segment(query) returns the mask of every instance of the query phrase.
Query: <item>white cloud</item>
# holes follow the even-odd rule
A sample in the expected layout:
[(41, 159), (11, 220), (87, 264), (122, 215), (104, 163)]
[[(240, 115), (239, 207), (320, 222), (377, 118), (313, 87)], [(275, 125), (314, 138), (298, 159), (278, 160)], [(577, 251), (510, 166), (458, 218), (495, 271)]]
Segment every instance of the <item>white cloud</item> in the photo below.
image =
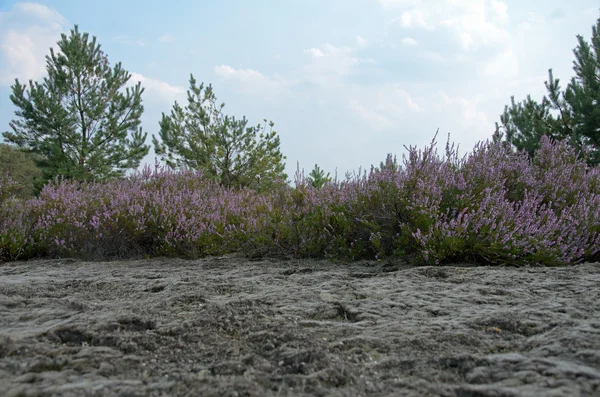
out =
[(359, 118), (371, 128), (379, 130), (389, 128), (398, 127), (405, 118), (424, 111), (423, 107), (418, 104), (406, 90), (399, 85), (384, 85), (374, 86), (352, 85), (341, 88), (336, 94), (336, 96), (347, 98), (347, 109), (351, 111), (353, 116)]
[(368, 58), (360, 58), (354, 55), (355, 49), (347, 47), (337, 47), (329, 43), (325, 43), (321, 48), (311, 48), (303, 52), (311, 56), (311, 61), (305, 67), (304, 71), (306, 79), (312, 83), (323, 84), (334, 81), (349, 75), (353, 68), (361, 64), (374, 64), (375, 60)]
[(506, 19), (508, 18), (508, 14), (507, 12), (508, 8), (506, 4), (502, 1), (495, 0), (491, 0), (491, 2), (490, 6), (496, 16), (501, 19)]
[(139, 81), (147, 94), (153, 95), (159, 99), (164, 100), (170, 103), (176, 100), (180, 100), (183, 98), (186, 91), (183, 87), (171, 85), (160, 80), (150, 78), (138, 73), (131, 73), (131, 77), (127, 84), (129, 86), (133, 86)]
[(476, 48), (481, 45), (486, 46), (486, 45), (501, 44), (506, 42), (510, 36), (508, 32), (496, 24), (489, 18), (489, 9), (484, 6), (485, 3), (481, 3), (476, 7), (465, 10), (461, 10), (460, 14), (442, 21), (441, 20), (440, 24), (453, 32), (455, 37), (461, 46), (463, 50), (468, 51)]
[(145, 47), (147, 45), (146, 44), (145, 40), (141, 39), (133, 39), (126, 35), (119, 35), (114, 38), (115, 41), (121, 43), (121, 44), (137, 46), (141, 47)]
[(517, 76), (519, 68), (519, 63), (517, 58), (512, 49), (508, 48), (506, 50), (498, 54), (485, 64), (484, 69), (484, 73), (485, 75), (497, 78), (504, 78), (509, 79)]
[(499, 0), (415, 0), (411, 1), (397, 0), (379, 0), (380, 5), (385, 8), (398, 9), (400, 13), (392, 22), (406, 29), (423, 29), (429, 31), (445, 30), (450, 32), (463, 51), (470, 51), (482, 46), (486, 46), (506, 43), (509, 38), (505, 25), (508, 21), (508, 8), (505, 3)]
[[(394, 85), (385, 84), (374, 86), (354, 85), (339, 86), (332, 96), (347, 98), (346, 103), (347, 118), (361, 122), (370, 133), (367, 137), (356, 136), (351, 139), (357, 140), (383, 151), (392, 151), (388, 146), (380, 144), (381, 139), (421, 145), (429, 141), (436, 129), (440, 128), (439, 142), (444, 143), (446, 133), (450, 132), (452, 141), (461, 143), (461, 153), (472, 148), (474, 144), (480, 140), (489, 138), (493, 132), (494, 125), (478, 104), (479, 99), (469, 98), (465, 96), (449, 94), (445, 91), (429, 92), (419, 85), (414, 85), (409, 89), (398, 84)], [(419, 97), (414, 97), (417, 92)], [(427, 134), (426, 140), (423, 133)], [(357, 131), (362, 130), (358, 126)]]
[(423, 112), (424, 110), (421, 106), (414, 102), (411, 96), (408, 92), (398, 88), (394, 88), (394, 92), (397, 98), (402, 102), (404, 102), (406, 107), (410, 110), (416, 112)]
[(428, 30), (434, 30), (435, 26), (427, 22), (424, 13), (418, 9), (412, 9), (414, 10), (406, 11), (402, 12), (399, 18), (398, 17), (395, 22), (404, 28), (422, 28)]
[[(35, 35), (31, 35), (31, 30), (28, 32), (23, 32), (9, 31), (4, 34), (1, 40), (0, 48), (6, 57), (8, 65), (5, 69), (0, 70), (0, 83), (10, 85), (16, 77), (22, 82), (30, 79), (36, 80), (42, 77), (46, 71), (40, 43), (35, 39)], [(43, 52), (46, 52), (49, 48), (44, 46)]]
[[(471, 130), (484, 128), (491, 130), (494, 124), (487, 117), (482, 111), (477, 108), (477, 103), (462, 96), (449, 96), (446, 92), (439, 90), (434, 98), (432, 110), (437, 111), (441, 111), (446, 114), (454, 115), (454, 114), (459, 116), (457, 121), (460, 127)], [(481, 131), (474, 131), (475, 134), (481, 133)]]
[(324, 56), (324, 54), (320, 49), (316, 48), (305, 49), (303, 53), (308, 54), (315, 58), (319, 58)]
[(359, 120), (371, 129), (382, 130), (398, 127), (406, 117), (416, 113), (421, 113), (425, 110), (411, 95), (408, 91), (398, 84), (383, 84), (369, 85), (350, 83), (346, 78), (354, 74), (359, 68), (377, 64), (373, 59), (357, 57), (355, 53), (363, 42), (356, 40), (356, 47), (337, 47), (329, 43), (324, 44), (318, 48), (311, 48), (303, 51), (311, 57), (298, 79), (301, 82), (315, 83), (319, 85), (318, 91), (310, 95), (315, 95), (315, 102), (322, 108), (336, 113), (341, 100), (344, 104), (342, 112), (347, 113), (348, 117)]
[(237, 88), (250, 95), (259, 95), (265, 98), (275, 99), (280, 95), (286, 92), (287, 88), (287, 83), (283, 79), (276, 77), (269, 77), (253, 69), (236, 69), (228, 65), (219, 65), (214, 67), (214, 73), (219, 77), (225, 80), (233, 80), (237, 82)]
[(164, 43), (168, 43), (174, 41), (174, 37), (171, 35), (169, 34), (165, 34), (159, 38), (159, 42)]
[(384, 8), (405, 7), (409, 6), (413, 6), (419, 3), (419, 0), (378, 0), (378, 1)]
[(44, 5), (38, 3), (26, 2), (15, 4), (13, 11), (19, 12), (31, 16), (35, 17), (41, 20), (47, 21), (53, 24), (55, 23), (61, 25), (66, 24), (67, 20), (58, 12)]
[(219, 65), (215, 67), (215, 74), (220, 77), (229, 78), (233, 77), (243, 81), (253, 81), (260, 80), (266, 77), (259, 72), (251, 69), (236, 69), (230, 66), (226, 65)]
[(417, 45), (418, 43), (414, 38), (410, 37), (406, 37), (401, 40), (402, 45), (412, 47)]
[(441, 54), (434, 51), (433, 51), (426, 50), (419, 53), (418, 56), (424, 60), (436, 63), (443, 64), (447, 63), (449, 60)]
[(11, 85), (16, 77), (23, 83), (30, 79), (37, 80), (44, 76), (46, 72), (45, 65), (45, 57), (49, 52), (50, 47), (57, 48), (56, 44), (67, 23), (66, 19), (59, 13), (43, 5), (35, 3), (18, 3), (10, 11), (1, 13), (0, 38), (0, 85)]
[(393, 127), (394, 123), (389, 118), (374, 110), (367, 107), (356, 100), (352, 100), (348, 102), (347, 109), (353, 114), (361, 119), (372, 128), (379, 130), (387, 128)]
[(367, 47), (369, 43), (368, 40), (367, 40), (359, 35), (357, 35), (356, 38), (356, 46), (359, 48), (363, 48)]

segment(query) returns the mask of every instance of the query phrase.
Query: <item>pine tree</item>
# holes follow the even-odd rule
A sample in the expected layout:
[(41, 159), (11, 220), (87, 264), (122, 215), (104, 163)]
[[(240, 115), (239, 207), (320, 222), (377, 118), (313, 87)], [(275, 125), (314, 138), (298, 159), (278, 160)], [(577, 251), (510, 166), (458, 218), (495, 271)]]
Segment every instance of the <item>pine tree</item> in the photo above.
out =
[(561, 91), (560, 80), (554, 78), (552, 69), (549, 70), (549, 78), (545, 83), (547, 94), (539, 104), (529, 96), (522, 102), (517, 103), (512, 96), (510, 106), (506, 106), (504, 112), (500, 117), (501, 127), (496, 122), (496, 131), (492, 139), (497, 142), (503, 139), (518, 150), (525, 150), (532, 158), (540, 144), (541, 136), (546, 135), (554, 139), (565, 139), (583, 155), (590, 164), (600, 164), (600, 18), (592, 28), (592, 48), (581, 35), (577, 35), (578, 45), (574, 50), (575, 58), (573, 69), (576, 75), (571, 80), (564, 91)]
[(205, 87), (203, 82), (198, 86), (195, 78), (191, 74), (188, 95), (188, 105), (183, 109), (176, 101), (170, 115), (163, 114), (160, 123), (159, 139), (153, 135), (153, 142), (156, 154), (172, 168), (181, 167), (203, 171), (205, 176), (226, 187), (248, 187), (258, 189), (268, 189), (279, 181), (284, 181), (288, 177), (284, 172), (284, 157), (280, 151), (280, 139), (272, 128), (274, 124), (269, 122), (270, 131), (267, 131), (267, 119), (264, 125), (249, 126), (245, 116), (240, 120), (223, 114), (224, 103), (218, 105), (211, 84)]
[(307, 182), (312, 186), (316, 188), (320, 188), (326, 184), (331, 181), (330, 173), (325, 174), (323, 170), (315, 163), (315, 166), (307, 178)]
[(29, 81), (29, 86), (21, 84), (17, 78), (12, 88), (11, 100), (17, 108), (15, 115), (19, 118), (9, 123), (12, 132), (3, 132), (4, 139), (25, 151), (40, 155), (38, 164), (47, 180), (59, 175), (84, 180), (103, 180), (111, 177), (122, 176), (127, 169), (137, 167), (149, 150), (149, 146), (144, 144), (148, 134), (143, 134), (140, 126), (143, 109), (141, 97), (143, 90), (139, 82), (135, 87), (122, 89), (132, 76), (118, 63), (111, 69), (107, 58), (94, 37), (90, 40), (88, 33), (80, 33), (77, 24), (69, 36), (62, 34), (58, 43), (59, 53), (50, 48), (50, 55), (46, 57), (47, 76), (40, 82)]
[(576, 75), (571, 80), (564, 97), (571, 107), (572, 122), (576, 134), (575, 139), (580, 140), (582, 145), (587, 146), (591, 151), (590, 159), (593, 164), (600, 164), (600, 17), (592, 28), (592, 49), (581, 35), (577, 35), (578, 45), (574, 51), (575, 59), (573, 68)]

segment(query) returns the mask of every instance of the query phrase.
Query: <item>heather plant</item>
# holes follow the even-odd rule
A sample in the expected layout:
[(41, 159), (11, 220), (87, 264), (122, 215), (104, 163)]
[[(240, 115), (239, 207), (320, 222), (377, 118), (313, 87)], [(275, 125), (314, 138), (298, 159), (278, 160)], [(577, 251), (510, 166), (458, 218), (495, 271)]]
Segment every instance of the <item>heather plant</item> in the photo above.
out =
[(487, 188), (485, 197), (475, 211), (462, 210), (454, 220), (436, 222), (425, 233), (419, 229), (413, 234), (422, 248), (421, 254), (424, 262), (434, 264), (459, 260), (509, 264), (542, 263), (548, 265), (570, 263), (584, 257), (585, 247), (590, 247), (590, 254), (595, 254), (600, 243), (597, 233), (589, 233), (573, 213), (581, 211), (564, 212), (560, 216), (542, 202), (541, 198), (534, 194), (526, 194), (524, 200), (515, 204), (505, 198), (505, 191), (495, 191)]
[(526, 191), (532, 188), (534, 181), (534, 176), (532, 172), (530, 161), (526, 153), (522, 152), (514, 153), (507, 146), (500, 143), (491, 143), (487, 141), (478, 143), (462, 164), (460, 174), (464, 183), (460, 188), (469, 197), (465, 197), (471, 204), (476, 203), (484, 198), (486, 188), (494, 191), (503, 190), (506, 199), (511, 202), (518, 202), (524, 199)]
[(379, 166), (315, 188), (299, 170), (295, 177), (295, 186), (281, 185), (265, 193), (247, 188), (227, 188), (198, 171), (173, 169), (159, 166), (148, 167), (130, 177), (102, 183), (84, 183), (58, 180), (46, 186), (36, 199), (6, 202), (2, 205), (3, 217), (0, 223), (0, 248), (4, 258), (71, 255), (96, 258), (157, 255), (193, 257), (240, 252), (250, 256), (270, 256), (326, 258), (343, 261), (363, 259), (383, 259), (400, 256), (421, 264), (441, 264), (463, 261), (503, 264), (535, 264), (552, 265), (574, 263), (598, 258), (600, 251), (600, 171), (585, 164), (567, 143), (543, 139), (536, 157), (531, 160), (524, 154), (514, 153), (499, 143), (482, 142), (469, 154), (459, 159), (455, 146), (447, 142), (445, 156), (437, 154), (435, 139), (422, 151), (410, 146), (400, 162), (391, 155)]
[(12, 179), (9, 173), (0, 174), (0, 261), (11, 259), (16, 259), (23, 254), (29, 240), (26, 223), (23, 218), (27, 212), (27, 208), (23, 199), (19, 199), (19, 195), (22, 187), (19, 183)]
[(0, 174), (0, 204), (4, 203), (7, 199), (14, 197), (20, 185), (12, 178), (8, 172), (3, 172), (5, 173)]
[(398, 188), (397, 172), (388, 166), (392, 159), (389, 155), (385, 166), (378, 169), (373, 167), (368, 175), (365, 173), (356, 175), (353, 180), (346, 180), (342, 188), (344, 199), (342, 210), (337, 212), (338, 216), (335, 223), (338, 227), (338, 237), (346, 243), (339, 247), (337, 254), (344, 256), (351, 260), (365, 258), (381, 258), (391, 255), (393, 250), (392, 243), (401, 226), (401, 219), (399, 211), (401, 198)]
[(258, 213), (261, 227), (249, 234), (247, 242), (255, 251), (268, 253), (274, 255), (292, 255), (308, 257), (318, 257), (323, 256), (327, 241), (326, 236), (327, 219), (334, 199), (331, 195), (331, 190), (319, 189), (309, 184), (302, 174), (298, 171), (295, 178), (295, 188), (283, 187), (264, 196), (265, 200), (264, 213)]
[(33, 241), (30, 234), (31, 226), (31, 220), (27, 218), (27, 207), (23, 201), (10, 200), (0, 203), (0, 261), (21, 259), (22, 258), (26, 259), (35, 255), (32, 245)]
[(480, 143), (459, 170), (464, 176), (459, 180), (466, 181), (464, 193), (458, 194), (458, 201), (464, 204), (445, 216), (443, 212), (438, 213), (439, 218), (427, 228), (417, 227), (414, 236), (421, 248), (421, 258), (426, 263), (448, 262), (457, 260), (480, 261), (495, 263), (543, 263), (547, 264), (568, 263), (595, 255), (600, 249), (600, 239), (598, 233), (598, 208), (599, 192), (590, 186), (597, 186), (597, 171), (589, 173), (586, 164), (576, 158), (575, 151), (565, 142), (552, 143), (549, 138), (542, 138), (539, 154), (531, 165), (524, 153), (511, 153), (503, 144)]
[(31, 205), (36, 220), (33, 233), (39, 249), (52, 255), (73, 255), (126, 256), (129, 254), (194, 256), (223, 254), (235, 248), (228, 248), (238, 230), (243, 230), (255, 203), (256, 194), (248, 189), (235, 191), (223, 188), (211, 181), (204, 179), (200, 171), (175, 171), (157, 166), (153, 172), (148, 166), (140, 173), (128, 179), (114, 180), (108, 183), (89, 183), (83, 184), (73, 181), (65, 181), (46, 186), (38, 198)]
[(560, 212), (564, 207), (575, 205), (582, 193), (586, 197), (596, 194), (600, 194), (600, 181), (598, 177), (598, 167), (592, 169), (581, 159), (576, 150), (564, 141), (552, 142), (550, 138), (544, 136), (541, 140), (540, 147), (532, 161), (533, 182), (531, 187), (544, 196), (544, 203), (551, 203), (553, 209)]

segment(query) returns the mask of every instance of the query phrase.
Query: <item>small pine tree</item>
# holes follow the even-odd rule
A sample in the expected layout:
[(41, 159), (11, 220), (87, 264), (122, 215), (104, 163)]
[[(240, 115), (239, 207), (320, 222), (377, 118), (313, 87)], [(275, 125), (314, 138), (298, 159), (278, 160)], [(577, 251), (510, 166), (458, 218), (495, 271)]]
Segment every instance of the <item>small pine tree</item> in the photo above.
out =
[(320, 188), (331, 181), (330, 173), (325, 174), (323, 170), (322, 171), (316, 163), (315, 166), (307, 178), (307, 182), (312, 186), (316, 188)]
[(172, 168), (183, 167), (203, 171), (205, 176), (226, 187), (248, 187), (262, 190), (270, 188), (276, 183), (285, 181), (287, 176), (284, 172), (285, 165), (283, 161), (285, 157), (280, 153), (280, 139), (272, 128), (274, 124), (269, 121), (267, 130), (267, 119), (263, 126), (249, 127), (245, 117), (240, 120), (223, 114), (224, 103), (219, 106), (211, 85), (205, 87), (202, 82), (199, 86), (191, 74), (188, 95), (188, 105), (183, 109), (176, 101), (170, 115), (163, 114), (160, 123), (159, 139), (153, 135), (153, 142), (156, 154)]
[(38, 166), (42, 169), (46, 180), (59, 175), (69, 178), (88, 180), (99, 180), (122, 175), (128, 169), (137, 167), (149, 150), (149, 146), (145, 145), (147, 134), (143, 134), (140, 126), (143, 109), (141, 96), (143, 91), (140, 82), (132, 88), (122, 89), (132, 76), (117, 63), (112, 69), (106, 56), (101, 50), (94, 36), (90, 41), (88, 33), (80, 33), (76, 25), (69, 35), (62, 34), (58, 46), (60, 53), (50, 49), (50, 55), (46, 57), (46, 68), (48, 75), (40, 82), (29, 81), (29, 87), (15, 80), (10, 98), (17, 109), (15, 113), (18, 118), (9, 124), (13, 132), (3, 132), (5, 140), (21, 149), (38, 155)]

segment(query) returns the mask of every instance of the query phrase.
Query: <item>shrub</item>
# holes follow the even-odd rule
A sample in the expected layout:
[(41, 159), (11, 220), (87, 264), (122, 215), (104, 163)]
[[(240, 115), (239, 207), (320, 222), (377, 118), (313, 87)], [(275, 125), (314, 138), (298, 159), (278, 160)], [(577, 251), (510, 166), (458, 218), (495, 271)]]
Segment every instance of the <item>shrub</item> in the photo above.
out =
[[(6, 144), (0, 143), (0, 201), (3, 194), (7, 194), (7, 187), (10, 183), (11, 196), (22, 198), (32, 197), (35, 192), (36, 187), (40, 184), (42, 176), (42, 172), (36, 165), (32, 155), (20, 151), (12, 146)], [(6, 181), (9, 177), (10, 182)]]
[(495, 264), (530, 264), (553, 265), (575, 263), (598, 258), (600, 251), (600, 171), (583, 163), (566, 143), (543, 140), (537, 155), (531, 162), (526, 155), (512, 153), (501, 144), (482, 142), (467, 156), (459, 159), (454, 145), (447, 144), (445, 156), (437, 155), (435, 138), (425, 150), (409, 147), (400, 164), (391, 154), (380, 166), (316, 187), (297, 171), (294, 187), (280, 186), (268, 192), (226, 188), (204, 177), (202, 172), (147, 167), (129, 178), (102, 183), (83, 183), (71, 181), (56, 181), (43, 189), (37, 199), (2, 204), (3, 218), (0, 222), (0, 249), (4, 258), (71, 255), (96, 258), (164, 255), (190, 257), (240, 252), (253, 256), (272, 256), (326, 258), (343, 261), (362, 259), (382, 259), (401, 256), (423, 264), (444, 264), (458, 261), (483, 262)]

